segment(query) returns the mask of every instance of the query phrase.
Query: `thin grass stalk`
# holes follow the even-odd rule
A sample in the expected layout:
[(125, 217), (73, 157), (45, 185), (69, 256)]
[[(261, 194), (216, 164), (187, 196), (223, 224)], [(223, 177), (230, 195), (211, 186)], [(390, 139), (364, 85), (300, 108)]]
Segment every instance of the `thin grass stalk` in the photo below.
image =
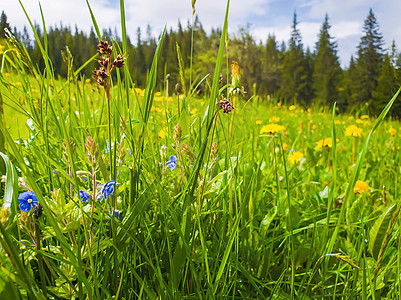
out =
[[(291, 287), (291, 299), (295, 299), (295, 263), (294, 240), (293, 228), (292, 219), (292, 209), (290, 191), (289, 181), (287, 169), (286, 159), (284, 153), (284, 151), (281, 151), (282, 155), (283, 162), (284, 168), (284, 172), (286, 181), (287, 197), (288, 216), (287, 218), (290, 229), (290, 240), (289, 244), (291, 259), (290, 258), (291, 264), (291, 279), (290, 283)], [(280, 144), (280, 149), (283, 149), (282, 137), (279, 134)]]

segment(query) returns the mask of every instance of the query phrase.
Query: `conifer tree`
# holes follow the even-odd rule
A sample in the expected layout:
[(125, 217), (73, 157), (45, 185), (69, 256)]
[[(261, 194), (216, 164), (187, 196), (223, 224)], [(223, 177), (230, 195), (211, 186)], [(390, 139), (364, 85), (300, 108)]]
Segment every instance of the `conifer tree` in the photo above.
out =
[(364, 22), (363, 29), (364, 34), (361, 38), (360, 44), (358, 46), (358, 55), (356, 63), (355, 77), (353, 78), (352, 99), (354, 105), (358, 104), (369, 103), (372, 108), (374, 113), (379, 113), (381, 103), (373, 103), (379, 99), (374, 99), (373, 93), (377, 86), (379, 75), (383, 60), (383, 37), (379, 30), (379, 25), (371, 8), (368, 16)]
[(319, 35), (319, 39), (316, 45), (316, 54), (314, 59), (313, 80), (313, 88), (315, 95), (315, 101), (320, 104), (332, 106), (334, 102), (338, 99), (338, 91), (341, 74), (341, 70), (337, 53), (337, 45), (329, 33), (330, 26), (327, 13)]
[(289, 50), (285, 53), (282, 66), (282, 79), (280, 89), (281, 96), (285, 99), (291, 102), (299, 101), (300, 103), (307, 104), (309, 100), (310, 91), (309, 87), (310, 81), (308, 74), (308, 64), (303, 51), (303, 47), (301, 35), (298, 26), (296, 13), (294, 12), (291, 37), (289, 43)]

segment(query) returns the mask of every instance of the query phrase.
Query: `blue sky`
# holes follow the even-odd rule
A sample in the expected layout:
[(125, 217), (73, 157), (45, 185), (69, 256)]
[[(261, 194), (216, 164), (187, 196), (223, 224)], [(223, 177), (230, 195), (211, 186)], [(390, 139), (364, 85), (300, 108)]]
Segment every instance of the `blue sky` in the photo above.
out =
[[(229, 22), (229, 34), (235, 34), (242, 25), (249, 24), (251, 32), (255, 39), (265, 41), (269, 34), (275, 34), (278, 40), (287, 42), (290, 36), (291, 27), (294, 11), (296, 11), (303, 42), (307, 46), (313, 51), (317, 40), (317, 36), (326, 12), (332, 27), (330, 32), (337, 42), (340, 59), (343, 66), (348, 66), (351, 55), (355, 53), (362, 34), (362, 25), (371, 7), (375, 14), (385, 41), (385, 46), (389, 48), (394, 39), (401, 50), (401, 24), (399, 14), (401, 10), (401, 1), (397, 0), (231, 0)], [(128, 34), (134, 39), (138, 25), (145, 31), (148, 24), (152, 26), (153, 36), (158, 36), (165, 23), (168, 28), (177, 26), (178, 18), (184, 24), (191, 19), (192, 11), (191, 0), (125, 0)], [(53, 26), (61, 22), (65, 25), (69, 24), (74, 28), (75, 24), (81, 29), (88, 32), (91, 26), (91, 22), (85, 0), (41, 0), (47, 26)], [(196, 0), (196, 12), (202, 24), (206, 30), (222, 26), (226, 4), (226, 0)], [(119, 0), (89, 0), (100, 27), (120, 30)], [(1, 9), (5, 11), (11, 24), (21, 30), (27, 22), (22, 10), (17, 0), (0, 0)], [(40, 21), (40, 12), (37, 0), (21, 0), (32, 20)]]

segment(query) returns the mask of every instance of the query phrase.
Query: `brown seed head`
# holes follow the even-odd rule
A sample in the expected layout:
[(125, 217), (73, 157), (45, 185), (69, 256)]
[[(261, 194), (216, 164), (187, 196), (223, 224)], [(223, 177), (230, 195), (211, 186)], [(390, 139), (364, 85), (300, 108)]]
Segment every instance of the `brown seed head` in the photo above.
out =
[(183, 143), (181, 147), (184, 154), (190, 159), (194, 159), (195, 157), (195, 156), (192, 150), (191, 146), (188, 145)]
[(232, 111), (234, 108), (230, 102), (226, 99), (223, 99), (219, 100), (220, 109), (222, 109), (224, 113), (228, 113)]
[(95, 162), (97, 159), (99, 155), (99, 151), (98, 150), (95, 142), (92, 136), (88, 136), (87, 138), (87, 142), (85, 145), (85, 146), (92, 161), (93, 162)]
[(98, 50), (101, 55), (111, 56), (111, 54), (113, 50), (112, 46), (108, 44), (107, 40), (103, 40), (105, 41), (100, 41), (98, 45), (96, 46), (99, 48)]
[(124, 66), (125, 60), (127, 58), (125, 58), (120, 54), (119, 53), (115, 59), (112, 64), (112, 68), (122, 68)]
[(181, 124), (177, 124), (174, 128), (174, 132), (173, 137), (175, 141), (179, 142), (182, 136), (182, 129), (180, 125)]
[(216, 142), (213, 142), (211, 146), (211, 152), (210, 156), (213, 158), (215, 157), (218, 152), (218, 146)]
[(180, 84), (178, 82), (175, 86), (175, 90), (177, 94), (180, 94), (182, 90), (182, 88)]
[(108, 69), (108, 67), (110, 63), (110, 58), (102, 56), (98, 61), (98, 62), (102, 68), (103, 67), (104, 69)]

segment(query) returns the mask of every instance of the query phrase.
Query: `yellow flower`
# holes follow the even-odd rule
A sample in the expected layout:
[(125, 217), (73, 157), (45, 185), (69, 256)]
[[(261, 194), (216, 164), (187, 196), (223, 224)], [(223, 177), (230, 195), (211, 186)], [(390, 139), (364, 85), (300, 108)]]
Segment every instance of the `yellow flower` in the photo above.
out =
[(361, 137), (363, 133), (363, 130), (355, 125), (351, 125), (347, 127), (345, 133), (346, 136)]
[(395, 129), (391, 126), (389, 130), (387, 132), (391, 134), (391, 136), (395, 136), (396, 134), (396, 129)]
[(263, 126), (261, 129), (260, 133), (265, 133), (269, 135), (272, 135), (278, 132), (285, 130), (285, 128), (284, 126), (272, 123), (273, 124), (268, 124)]
[(191, 110), (191, 114), (195, 114), (199, 111), (198, 110), (197, 108), (194, 108)]
[(262, 124), (262, 121), (260, 119), (256, 118), (256, 124), (258, 125)]
[(277, 123), (280, 122), (280, 117), (274, 117), (270, 118), (269, 122)]
[(300, 159), (304, 157), (302, 153), (297, 151), (298, 152), (295, 152), (291, 153), (288, 160), (293, 164), (296, 164), (300, 162)]
[(15, 83), (16, 86), (21, 87), (22, 87), (22, 83), (18, 81), (18, 82)]
[(166, 136), (166, 134), (163, 129), (159, 131), (158, 136), (162, 139), (164, 139)]
[(90, 84), (91, 83), (91, 79), (89, 78), (88, 77), (85, 81), (86, 84)]
[(334, 124), (335, 123), (337, 125), (341, 124), (341, 121), (339, 120), (335, 120)]
[(321, 140), (316, 143), (315, 151), (316, 150), (318, 150), (324, 147), (328, 149), (328, 148), (332, 148), (332, 138), (325, 138)]
[(359, 118), (364, 119), (369, 119), (369, 116), (367, 115), (363, 115)]
[(358, 180), (357, 181), (354, 187), (354, 193), (356, 194), (360, 194), (368, 191), (372, 188), (370, 187), (369, 187), (368, 183), (364, 181)]
[(152, 111), (159, 113), (163, 111), (158, 107), (156, 107), (152, 106), (151, 111)]
[(364, 124), (364, 121), (361, 119), (357, 119), (356, 122), (358, 124)]
[(285, 143), (283, 143), (282, 146), (283, 151), (287, 151), (288, 149), (288, 145)]
[(296, 108), (296, 106), (295, 105), (291, 105), (289, 108), (290, 111), (294, 111)]

